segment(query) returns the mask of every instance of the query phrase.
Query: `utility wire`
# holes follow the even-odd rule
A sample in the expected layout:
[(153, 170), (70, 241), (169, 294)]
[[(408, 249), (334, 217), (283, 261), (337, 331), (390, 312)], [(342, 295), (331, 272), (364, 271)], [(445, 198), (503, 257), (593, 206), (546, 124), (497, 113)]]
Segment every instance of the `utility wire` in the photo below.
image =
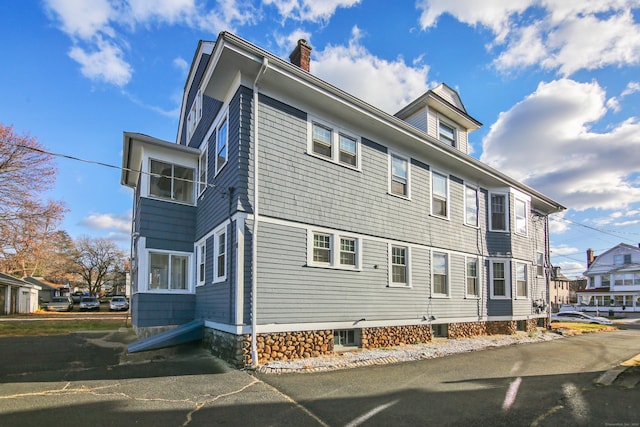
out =
[(175, 180), (196, 184), (199, 186), (204, 184), (209, 188), (216, 188), (216, 184), (206, 183), (200, 181), (183, 178), (138, 170), (109, 164), (107, 163), (91, 160), (81, 158), (65, 154), (57, 153), (44, 150), (19, 144), (11, 144), (15, 146), (55, 157), (65, 158), (66, 159), (105, 167), (122, 171), (137, 173), (154, 177), (174, 179)]

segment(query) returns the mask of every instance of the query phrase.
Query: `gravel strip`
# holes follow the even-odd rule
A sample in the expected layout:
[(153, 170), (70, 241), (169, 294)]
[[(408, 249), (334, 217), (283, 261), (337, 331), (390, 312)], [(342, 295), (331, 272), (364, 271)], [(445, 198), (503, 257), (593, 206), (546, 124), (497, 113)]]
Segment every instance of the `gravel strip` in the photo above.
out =
[(396, 347), (366, 350), (361, 349), (350, 351), (338, 352), (333, 355), (312, 358), (269, 362), (257, 368), (255, 372), (272, 374), (289, 373), (295, 372), (300, 373), (319, 372), (365, 366), (386, 364), (442, 357), (453, 354), (468, 352), (503, 346), (548, 341), (563, 337), (559, 334), (548, 332), (530, 334), (519, 332), (513, 335), (497, 335), (459, 339), (435, 339), (431, 342), (426, 344), (402, 345)]

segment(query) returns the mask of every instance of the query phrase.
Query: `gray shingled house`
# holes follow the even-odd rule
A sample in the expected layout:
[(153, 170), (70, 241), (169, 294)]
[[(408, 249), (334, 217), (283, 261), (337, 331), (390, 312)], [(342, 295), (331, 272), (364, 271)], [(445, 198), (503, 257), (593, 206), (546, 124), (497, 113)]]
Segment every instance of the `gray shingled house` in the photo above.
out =
[(469, 156), (468, 134), (482, 125), (467, 112), (456, 91), (442, 83), (392, 116), (314, 76), (309, 70), (311, 47), (301, 39), (288, 62), (226, 31), (214, 42), (199, 42), (184, 90), (177, 140), (172, 142), (137, 133), (124, 132), (122, 184), (134, 189), (132, 288), (132, 322), (139, 336), (148, 336), (194, 320), (203, 321), (205, 341), (215, 353), (243, 366), (272, 360), (314, 356), (352, 347), (368, 348), (428, 341), (435, 335), (454, 337), (531, 329), (544, 322), (549, 295), (549, 238), (548, 215), (565, 209), (559, 203)]

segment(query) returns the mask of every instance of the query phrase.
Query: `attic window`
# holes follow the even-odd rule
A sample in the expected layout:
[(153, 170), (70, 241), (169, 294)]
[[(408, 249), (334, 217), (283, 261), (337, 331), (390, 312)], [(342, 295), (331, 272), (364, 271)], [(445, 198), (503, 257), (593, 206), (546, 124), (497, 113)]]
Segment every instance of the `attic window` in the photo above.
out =
[(448, 144), (454, 147), (456, 146), (456, 128), (446, 123), (439, 119), (439, 140)]
[(631, 264), (631, 254), (623, 254), (619, 255), (615, 255), (614, 258), (614, 264), (617, 265), (622, 265)]

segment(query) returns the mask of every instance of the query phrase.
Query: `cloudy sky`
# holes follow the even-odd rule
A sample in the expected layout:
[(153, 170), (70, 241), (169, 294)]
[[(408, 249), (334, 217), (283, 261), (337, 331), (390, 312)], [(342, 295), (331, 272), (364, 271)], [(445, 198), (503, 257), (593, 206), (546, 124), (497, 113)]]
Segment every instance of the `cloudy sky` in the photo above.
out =
[(585, 270), (585, 250), (591, 246), (598, 254), (618, 243), (638, 244), (640, 233), (640, 0), (420, 0), (402, 3), (382, 0), (218, 0), (44, 0), (0, 2), (3, 65), (0, 69), (0, 122), (23, 134), (34, 136), (57, 156), (59, 172), (55, 190), (48, 196), (64, 200), (69, 210), (63, 228), (73, 236), (90, 235), (109, 237), (127, 247), (132, 198), (130, 190), (119, 185), (120, 170), (103, 165), (121, 165), (122, 131), (140, 132), (171, 141), (176, 139), (179, 107), (185, 79), (199, 39), (215, 40), (219, 31), (228, 30), (286, 59), (300, 37), (312, 44), (312, 73), (392, 114), (431, 87), (444, 81), (458, 91), (469, 113), (485, 125), (470, 136), (474, 157), (538, 189), (570, 209), (552, 221), (552, 262), (571, 278)]

